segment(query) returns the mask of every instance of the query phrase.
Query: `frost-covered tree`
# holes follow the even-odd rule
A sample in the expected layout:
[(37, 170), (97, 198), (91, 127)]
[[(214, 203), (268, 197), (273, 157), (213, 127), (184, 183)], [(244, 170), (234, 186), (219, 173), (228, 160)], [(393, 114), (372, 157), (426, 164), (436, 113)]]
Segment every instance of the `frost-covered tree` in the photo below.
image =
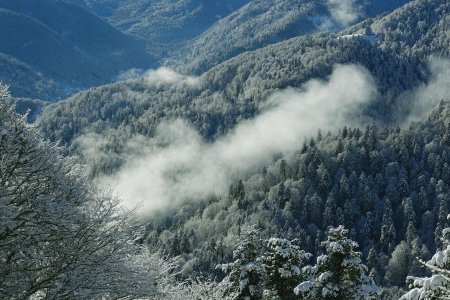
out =
[(133, 241), (142, 233), (132, 220), (134, 215), (129, 211), (124, 211), (119, 208), (119, 201), (108, 192), (99, 192), (89, 184), (82, 170), (69, 159), (60, 158), (58, 147), (41, 139), (35, 127), (26, 123), (26, 117), (16, 114), (13, 107), (6, 104), (7, 88), (0, 84), (0, 296), (5, 299), (26, 299), (35, 297), (49, 299), (77, 299), (118, 298), (159, 297), (161, 290), (157, 284), (164, 286), (164, 279), (171, 266), (148, 252)]
[(316, 265), (303, 268), (303, 272), (309, 275), (309, 279), (301, 283), (295, 288), (295, 293), (305, 299), (377, 299), (381, 293), (381, 289), (375, 285), (372, 279), (365, 275), (367, 268), (361, 261), (361, 253), (355, 251), (354, 248), (358, 247), (357, 243), (348, 238), (348, 231), (342, 225), (335, 228), (331, 228), (328, 233), (328, 239), (321, 244), (325, 251), (325, 254), (318, 257)]
[(380, 241), (382, 248), (385, 253), (390, 253), (394, 250), (395, 244), (396, 232), (393, 220), (393, 214), (391, 202), (387, 199), (385, 202), (384, 214), (382, 219), (381, 234)]
[(233, 299), (237, 296), (235, 292), (231, 292), (227, 290), (226, 284), (226, 280), (220, 283), (210, 280), (189, 280), (191, 281), (170, 285), (168, 286), (164, 300), (198, 300), (202, 299), (215, 300), (229, 300)]
[[(358, 250), (368, 255), (366, 262), (372, 278), (377, 282), (389, 286), (391, 299), (398, 299), (402, 293), (395, 285), (403, 287), (406, 279), (398, 277), (410, 275), (424, 277), (423, 268), (416, 268), (415, 256), (428, 260), (427, 249), (435, 249), (434, 234), (439, 214), (440, 201), (438, 183), (442, 178), (444, 191), (448, 191), (447, 173), (432, 180), (431, 175), (436, 164), (430, 159), (448, 157), (450, 129), (447, 121), (450, 116), (450, 106), (448, 102), (434, 110), (427, 119), (413, 124), (409, 129), (379, 128), (369, 126), (367, 130), (349, 129), (344, 140), (341, 135), (328, 134), (315, 145), (325, 163), (316, 168), (325, 168), (329, 174), (329, 182), (322, 194), (317, 190), (321, 177), (315, 175), (326, 171), (315, 171), (309, 167), (314, 158), (314, 152), (310, 142), (284, 158), (291, 173), (287, 172), (288, 179), (279, 178), (280, 161), (274, 162), (248, 180), (244, 180), (246, 209), (239, 209), (235, 200), (230, 197), (204, 199), (204, 202), (188, 202), (178, 210), (176, 222), (167, 222), (171, 217), (147, 227), (149, 234), (146, 240), (156, 250), (164, 251), (174, 237), (188, 234), (192, 253), (186, 261), (183, 275), (198, 274), (219, 275), (220, 270), (213, 270), (218, 263), (231, 262), (232, 252), (229, 241), (236, 240), (235, 233), (247, 223), (258, 224), (261, 229), (261, 237), (300, 238), (300, 247), (316, 256), (322, 254), (320, 243), (324, 240), (325, 228), (345, 223), (345, 203), (340, 202), (340, 181), (344, 174), (348, 175), (349, 199), (356, 199), (354, 220), (348, 229), (354, 233), (349, 237), (361, 246)], [(409, 222), (406, 232), (402, 218), (404, 207), (402, 201), (392, 202), (386, 195), (394, 193), (398, 186), (397, 178), (406, 178), (417, 221)], [(315, 195), (323, 196), (322, 227), (312, 223), (308, 213)], [(290, 199), (282, 210), (276, 203), (281, 182), (290, 194)], [(401, 248), (393, 255), (393, 251), (405, 240), (409, 259), (406, 261), (408, 272), (402, 272)], [(397, 164), (398, 152), (405, 143), (411, 162), (406, 166)], [(363, 204), (367, 186), (373, 194), (373, 206), (365, 213)], [(340, 140), (344, 143), (341, 152), (336, 155), (335, 148)], [(419, 214), (423, 201), (428, 202), (426, 212)], [(354, 166), (360, 166), (361, 170), (354, 175)], [(389, 263), (392, 256), (397, 257)], [(441, 237), (442, 228), (437, 236)], [(219, 247), (220, 240), (224, 246)], [(388, 270), (392, 275), (386, 276)]]
[(298, 282), (302, 280), (302, 274), (301, 269), (304, 263), (311, 255), (300, 249), (299, 245), (295, 245), (296, 240), (292, 241), (279, 238), (269, 238), (267, 246), (267, 250), (261, 258), (261, 261), (264, 265), (264, 269), (267, 292), (266, 293), (266, 299), (277, 299), (276, 297), (283, 299), (295, 299), (299, 298), (294, 294), (294, 289)]
[[(406, 278), (410, 285), (410, 291), (401, 297), (400, 300), (413, 300), (436, 299), (450, 299), (450, 228), (445, 228), (442, 232), (442, 241), (443, 245), (442, 250), (438, 250), (428, 262), (422, 262), (433, 274), (429, 277), (425, 277), (421, 278), (413, 276)], [(448, 217), (450, 220), (450, 215)]]
[(224, 271), (229, 273), (225, 280), (228, 282), (228, 290), (237, 294), (235, 298), (239, 300), (261, 299), (262, 289), (261, 285), (262, 283), (261, 276), (264, 270), (264, 266), (259, 259), (261, 248), (261, 242), (258, 231), (254, 226), (243, 230), (241, 236), (241, 240), (235, 248), (233, 252), (233, 257), (234, 261), (230, 263), (219, 265), (218, 267)]
[(389, 282), (393, 285), (397, 285), (401, 286), (404, 280), (408, 274), (410, 265), (410, 250), (405, 242), (403, 242), (398, 245), (392, 253), (391, 257), (387, 266), (387, 269), (385, 277), (385, 281)]

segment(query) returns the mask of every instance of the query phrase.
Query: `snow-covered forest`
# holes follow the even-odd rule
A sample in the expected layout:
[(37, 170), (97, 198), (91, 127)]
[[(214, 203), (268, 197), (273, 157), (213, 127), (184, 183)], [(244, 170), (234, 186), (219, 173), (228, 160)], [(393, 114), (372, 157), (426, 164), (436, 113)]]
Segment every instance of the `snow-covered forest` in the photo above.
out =
[(0, 211), (0, 299), (231, 299), (248, 300), (335, 299), (394, 299), (409, 300), (450, 299), (450, 2), (443, 0), (384, 1), (334, 0), (234, 0), (229, 2), (194, 0), (45, 0), (36, 2), (0, 0)]

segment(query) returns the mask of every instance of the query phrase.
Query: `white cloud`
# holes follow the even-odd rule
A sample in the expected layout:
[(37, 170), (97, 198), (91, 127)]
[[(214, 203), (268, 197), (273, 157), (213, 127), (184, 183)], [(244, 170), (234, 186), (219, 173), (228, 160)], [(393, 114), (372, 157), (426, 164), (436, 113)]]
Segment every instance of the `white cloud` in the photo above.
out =
[(129, 207), (143, 202), (142, 212), (150, 212), (184, 201), (192, 200), (214, 193), (224, 193), (232, 181), (245, 176), (270, 163), (275, 155), (288, 153), (300, 147), (305, 137), (316, 134), (318, 129), (331, 130), (347, 125), (354, 125), (360, 111), (360, 106), (365, 104), (376, 95), (376, 89), (372, 79), (365, 69), (352, 65), (336, 66), (328, 81), (313, 80), (305, 84), (300, 90), (290, 89), (274, 94), (269, 100), (272, 107), (253, 119), (242, 122), (230, 133), (212, 143), (205, 142), (197, 132), (184, 121), (180, 120), (160, 125), (154, 138), (145, 141), (141, 139), (137, 144), (143, 149), (141, 155), (131, 155), (124, 167), (115, 176), (99, 179), (102, 184), (107, 183), (113, 186)]
[(117, 80), (119, 81), (126, 80), (136, 79), (140, 77), (142, 77), (145, 72), (144, 70), (136, 68), (132, 68), (121, 73), (117, 76)]
[(179, 83), (180, 82), (184, 82), (190, 85), (194, 85), (198, 83), (198, 78), (181, 74), (166, 67), (162, 67), (156, 70), (149, 70), (145, 72), (144, 77), (148, 84), (157, 86), (162, 85)]
[(118, 80), (131, 80), (140, 79), (145, 80), (147, 84), (153, 86), (158, 87), (175, 84), (183, 82), (189, 85), (195, 85), (199, 83), (199, 78), (181, 74), (169, 68), (165, 67), (161, 67), (157, 69), (152, 69), (145, 71), (141, 69), (131, 69), (126, 71), (122, 73), (118, 76)]
[(357, 4), (357, 0), (327, 0), (327, 5), (330, 12), (334, 20), (341, 25), (344, 26), (348, 25), (355, 21), (363, 15), (363, 11), (361, 6)]
[(403, 123), (408, 124), (413, 121), (421, 120), (425, 116), (442, 100), (448, 100), (450, 93), (450, 60), (438, 58), (431, 58), (429, 62), (429, 70), (431, 75), (427, 83), (417, 88), (412, 92), (401, 96), (399, 102), (403, 107), (400, 111), (407, 111), (408, 116)]

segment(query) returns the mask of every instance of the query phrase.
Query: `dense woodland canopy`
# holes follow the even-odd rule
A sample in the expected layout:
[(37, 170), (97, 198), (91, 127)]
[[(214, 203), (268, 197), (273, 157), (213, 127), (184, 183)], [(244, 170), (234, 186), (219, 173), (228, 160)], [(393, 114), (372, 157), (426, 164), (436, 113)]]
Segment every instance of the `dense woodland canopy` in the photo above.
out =
[(43, 139), (35, 126), (27, 123), (25, 116), (16, 113), (13, 105), (7, 103), (8, 92), (6, 86), (0, 85), (0, 149), (1, 153), (0, 178), (0, 299), (165, 299), (169, 300), (186, 299), (231, 299), (232, 291), (228, 296), (224, 295), (225, 288), (210, 280), (200, 281), (176, 281), (174, 275), (175, 263), (170, 260), (164, 260), (141, 243), (145, 232), (134, 211), (123, 209), (118, 198), (107, 190), (99, 190), (90, 183), (82, 167), (72, 159), (61, 157), (59, 148)]
[[(267, 295), (278, 295), (287, 284), (287, 278), (296, 274), (291, 287), (298, 283), (297, 293), (307, 293), (316, 269), (333, 273), (314, 265), (311, 270), (303, 267), (321, 252), (321, 245), (333, 253), (335, 239), (345, 241), (362, 252), (348, 255), (363, 258), (367, 266), (356, 267), (362, 275), (362, 291), (373, 291), (368, 297), (377, 297), (377, 287), (368, 288), (367, 274), (380, 285), (405, 287), (405, 276), (428, 276), (428, 272), (416, 258), (427, 259), (436, 248), (441, 249), (441, 231), (447, 226), (448, 202), (448, 161), (450, 105), (443, 101), (424, 121), (416, 123), (405, 129), (381, 129), (373, 125), (363, 130), (344, 127), (337, 135), (321, 134), (305, 143), (302, 148), (251, 177), (232, 186), (227, 196), (210, 199), (181, 207), (173, 216), (149, 223), (138, 243), (132, 242), (134, 234), (123, 227), (130, 217), (112, 214), (117, 204), (109, 195), (95, 195), (75, 166), (59, 157), (56, 149), (49, 151), (50, 145), (41, 140), (33, 128), (6, 106), (2, 106), (2, 145), (4, 156), (2, 166), (2, 263), (6, 271), (2, 280), (2, 293), (14, 298), (35, 294), (63, 295), (91, 298), (96, 293), (105, 293), (102, 284), (111, 284), (113, 276), (119, 276), (113, 286), (120, 292), (147, 296), (158, 291), (124, 290), (120, 286), (122, 280), (163, 280), (161, 271), (170, 266), (154, 257), (138, 253), (130, 256), (141, 243), (148, 245), (151, 252), (160, 252), (168, 257), (177, 256), (182, 266), (182, 277), (214, 273), (221, 279), (223, 273), (214, 267), (219, 263), (229, 261), (224, 270), (250, 265), (255, 277), (255, 285), (264, 287)], [(233, 290), (206, 282), (184, 285), (159, 291), (175, 297), (186, 289), (193, 295), (215, 291), (232, 295)], [(277, 285), (277, 275), (269, 267), (279, 259), (286, 269), (281, 284)], [(328, 228), (342, 223), (348, 230), (336, 229), (328, 243), (320, 242), (326, 237)], [(114, 255), (98, 250), (97, 243), (105, 243), (103, 247), (118, 247)], [(262, 246), (264, 238), (280, 236), (298, 240), (269, 239), (266, 250)], [(245, 224), (256, 224), (258, 230), (249, 235)], [(242, 234), (246, 237), (232, 254), (233, 245)], [(385, 289), (385, 295), (400, 296), (396, 289)], [(137, 259), (137, 269), (130, 269), (129, 259)], [(46, 280), (38, 270), (50, 277)], [(146, 269), (150, 277), (143, 277)], [(231, 275), (229, 287), (235, 279)], [(254, 267), (254, 260), (261, 267)]]
[[(102, 37), (118, 36), (129, 51), (151, 56), (142, 49), (144, 38), (148, 49), (178, 73), (166, 67), (151, 71), (129, 71), (130, 79), (85, 90), (57, 103), (49, 104), (41, 100), (10, 98), (6, 87), (0, 84), (0, 298), (12, 299), (242, 299), (431, 299), (450, 296), (449, 236), (450, 194), (450, 109), (448, 64), (450, 44), (449, 26), (450, 2), (431, 0), (381, 2), (365, 6), (359, 1), (350, 1), (357, 8), (346, 24), (336, 18), (330, 1), (249, 1), (234, 1), (226, 8), (223, 3), (196, 1), (153, 1), (79, 0), (67, 1), (46, 0), (45, 5), (57, 5), (66, 15), (70, 6), (96, 26)], [(351, 65), (367, 70), (367, 79), (377, 92), (360, 106), (358, 121), (331, 131), (321, 129), (296, 141), (294, 151), (275, 153), (270, 162), (234, 177), (226, 193), (206, 193), (183, 202), (170, 203), (162, 210), (142, 216), (125, 207), (109, 188), (95, 186), (99, 178), (113, 176), (125, 167), (131, 156), (138, 156), (156, 144), (162, 152), (171, 142), (158, 136), (158, 125), (180, 119), (196, 133), (204, 148), (228, 137), (242, 124), (248, 124), (275, 107), (273, 95), (286, 91), (304, 92), (315, 78), (325, 85), (338, 65)], [(29, 95), (36, 98), (51, 98), (68, 92), (62, 76), (40, 70), (35, 63), (54, 68), (23, 53), (21, 59), (0, 52), (0, 76), (7, 77), (14, 96)], [(106, 82), (103, 76), (116, 66), (104, 66), (100, 57), (122, 45), (90, 46), (77, 34), (67, 34), (71, 27), (59, 27), (47, 20), (48, 15), (32, 6), (0, 1), (0, 5), (12, 7), (0, 11), (14, 22), (17, 11), (32, 24), (41, 19), (44, 28), (55, 28), (51, 38), (76, 45), (74, 55), (85, 55), (104, 67), (98, 74), (77, 68), (78, 75), (88, 72), (87, 80)], [(220, 21), (205, 17), (208, 10), (224, 13)], [(180, 30), (191, 20), (199, 27)], [(118, 30), (139, 36), (129, 37)]]
[[(45, 110), (40, 121), (42, 131), (53, 141), (59, 141), (70, 146), (70, 151), (77, 151), (73, 139), (87, 132), (108, 132), (108, 142), (105, 146), (108, 156), (107, 160), (90, 162), (95, 172), (110, 172), (121, 165), (121, 149), (131, 135), (153, 136), (156, 128), (161, 120), (179, 118), (188, 119), (206, 139), (213, 139), (226, 133), (241, 120), (254, 117), (261, 109), (268, 97), (276, 91), (290, 86), (299, 87), (310, 79), (328, 77), (335, 63), (355, 63), (366, 67), (374, 78), (381, 97), (366, 108), (366, 115), (373, 118), (375, 122), (387, 123), (402, 119), (412, 103), (410, 98), (397, 98), (403, 92), (412, 90), (430, 77), (430, 71), (427, 65), (428, 57), (419, 46), (422, 35), (403, 37), (411, 47), (398, 53), (392, 49), (395, 42), (387, 37), (397, 32), (397, 28), (385, 26), (380, 30), (377, 45), (364, 38), (339, 39), (337, 35), (325, 33), (296, 38), (240, 55), (213, 68), (195, 80), (183, 80), (175, 83), (155, 84), (154, 80), (145, 78), (121, 82), (92, 89), (78, 94)], [(433, 36), (442, 43), (434, 43), (429, 52), (444, 55), (448, 48), (447, 31), (442, 27), (450, 8), (448, 2), (432, 2), (437, 8), (429, 13), (429, 26), (436, 32)], [(398, 24), (403, 17), (411, 21), (409, 32), (416, 32), (422, 21), (416, 14), (408, 15), (423, 5), (427, 5), (428, 1), (416, 1), (380, 19), (377, 23)], [(359, 32), (357, 26), (350, 32)]]
[(0, 270), (0, 294), (2, 299), (74, 299), (93, 299), (108, 295), (112, 298), (128, 297), (155, 296), (162, 292), (154, 284), (160, 279), (162, 284), (165, 273), (170, 271), (170, 265), (133, 242), (142, 233), (131, 212), (122, 211), (119, 206), (119, 201), (106, 192), (97, 191), (87, 180), (82, 169), (72, 161), (59, 155), (59, 150), (55, 145), (44, 141), (39, 135), (35, 126), (28, 125), (25, 118), (15, 113), (14, 108), (5, 102), (7, 91), (4, 86), (0, 86), (0, 146), (2, 157), (0, 168)]
[[(304, 250), (316, 256), (321, 253), (320, 243), (325, 239), (328, 226), (344, 225), (349, 231), (350, 238), (357, 242), (369, 272), (376, 283), (385, 287), (385, 297), (396, 298), (406, 286), (407, 275), (424, 276), (428, 273), (416, 257), (427, 260), (440, 244), (439, 236), (446, 225), (448, 194), (448, 153), (447, 130), (448, 108), (445, 102), (424, 122), (402, 129), (385, 125), (402, 119), (413, 99), (403, 95), (429, 78), (428, 55), (448, 56), (448, 44), (445, 21), (450, 8), (447, 2), (431, 1), (415, 1), (383, 17), (371, 19), (337, 34), (324, 33), (299, 37), (243, 54), (216, 66), (195, 80), (184, 79), (177, 83), (156, 84), (149, 78), (127, 81), (86, 91), (45, 111), (39, 122), (46, 136), (69, 145), (69, 152), (78, 153), (78, 137), (86, 132), (107, 133), (109, 137), (102, 150), (109, 155), (98, 158), (85, 156), (93, 175), (112, 172), (124, 162), (123, 147), (131, 135), (137, 134), (151, 137), (161, 120), (181, 117), (190, 121), (205, 138), (212, 140), (226, 133), (242, 120), (257, 116), (271, 92), (290, 86), (298, 86), (310, 79), (329, 75), (335, 63), (357, 63), (367, 68), (374, 78), (380, 95), (364, 112), (374, 123), (364, 128), (342, 128), (338, 134), (321, 133), (313, 139), (306, 141), (302, 148), (249, 178), (236, 179), (227, 196), (219, 196), (188, 204), (150, 222), (147, 227), (146, 241), (152, 249), (170, 257), (179, 256), (183, 276), (210, 274), (221, 278), (225, 275), (214, 266), (232, 259), (233, 244), (245, 224), (257, 224), (263, 237), (298, 238)], [(376, 36), (376, 44), (362, 35), (343, 39), (338, 35), (361, 34)], [(409, 30), (398, 28), (405, 18)], [(425, 21), (428, 27), (419, 31)]]
[[(416, 257), (427, 260), (440, 244), (441, 231), (446, 227), (449, 208), (448, 182), (450, 173), (448, 168), (449, 105), (443, 102), (424, 122), (417, 123), (406, 129), (393, 128), (385, 129), (372, 125), (364, 129), (343, 128), (337, 135), (320, 134), (317, 138), (309, 140), (296, 152), (278, 161), (245, 181), (240, 181), (231, 187), (227, 196), (209, 199), (195, 204), (190, 203), (160, 221), (154, 221), (147, 226), (147, 242), (155, 248), (169, 255), (181, 255), (185, 264), (183, 271), (187, 274), (208, 272), (220, 261), (229, 260), (231, 256), (229, 240), (237, 241), (240, 230), (246, 224), (257, 224), (263, 237), (279, 236), (299, 239), (302, 249), (315, 255), (321, 254), (320, 245), (330, 226), (344, 225), (349, 231), (349, 236), (358, 243), (369, 272), (377, 283), (387, 287), (406, 287), (405, 276), (423, 276), (428, 273)], [(220, 272), (216, 270), (215, 275), (220, 276)]]
[[(360, 20), (362, 15), (369, 17), (399, 6), (408, 1), (377, 1), (376, 5), (368, 5), (362, 1), (353, 1), (353, 5), (357, 7), (356, 11), (350, 14), (343, 20), (333, 13), (333, 1), (291, 1), (287, 0), (277, 1), (258, 0), (253, 1), (217, 23), (198, 37), (191, 41), (183, 48), (176, 53), (175, 57), (179, 56), (179, 60), (168, 59), (169, 65), (187, 72), (201, 73), (222, 62), (243, 52), (253, 50), (291, 38), (317, 32), (336, 32), (352, 23)], [(179, 67), (180, 59), (183, 64)]]

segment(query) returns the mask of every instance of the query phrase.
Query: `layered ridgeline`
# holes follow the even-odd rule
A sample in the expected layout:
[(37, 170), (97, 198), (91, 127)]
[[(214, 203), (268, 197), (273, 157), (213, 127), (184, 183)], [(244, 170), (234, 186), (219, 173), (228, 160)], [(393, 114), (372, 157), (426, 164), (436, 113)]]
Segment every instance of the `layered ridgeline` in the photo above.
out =
[[(188, 64), (187, 70), (199, 73), (244, 51), (253, 50), (263, 46), (284, 40), (288, 38), (318, 31), (334, 31), (368, 17), (387, 11), (391, 11), (409, 1), (406, 0), (394, 1), (337, 1), (331, 0), (309, 1), (276, 1), (258, 0), (208, 1), (194, 0), (172, 1), (164, 0), (152, 1), (148, 0), (132, 1), (102, 0), (89, 1), (85, 0), (71, 0), (76, 3), (107, 19), (111, 24), (128, 33), (145, 38), (148, 42), (148, 49), (161, 59), (168, 58), (172, 65), (181, 60)], [(174, 60), (173, 55), (179, 58)]]
[[(108, 133), (110, 137), (102, 147), (108, 154), (105, 158), (94, 163), (94, 169), (112, 170), (120, 164), (124, 157), (119, 154), (131, 135), (153, 136), (157, 127), (163, 119), (185, 118), (208, 140), (224, 134), (236, 125), (239, 120), (250, 118), (256, 115), (274, 92), (287, 87), (299, 87), (311, 78), (325, 78), (330, 75), (335, 63), (354, 63), (366, 67), (373, 76), (380, 95), (377, 99), (369, 104), (362, 113), (384, 121), (400, 119), (406, 108), (410, 107), (414, 97), (402, 97), (401, 101), (397, 101), (397, 96), (405, 91), (412, 91), (419, 83), (432, 79), (426, 62), (428, 57), (419, 51), (394, 51), (387, 46), (397, 42), (382, 38), (399, 30), (386, 26), (377, 36), (377, 43), (373, 43), (373, 36), (349, 35), (343, 37), (333, 34), (318, 34), (295, 38), (250, 52), (245, 53), (215, 67), (200, 77), (187, 77), (165, 69), (149, 72), (143, 78), (125, 81), (88, 90), (47, 109), (41, 119), (41, 126), (46, 135), (55, 141), (60, 140), (65, 144), (76, 146), (72, 141), (87, 132)], [(438, 5), (439, 9), (430, 11), (430, 28), (435, 28), (444, 21), (450, 8), (444, 0), (438, 4), (432, 3), (428, 5)], [(380, 19), (379, 24), (396, 16), (395, 24), (404, 22), (399, 17), (431, 1), (416, 1), (392, 14)], [(421, 22), (419, 18), (411, 19), (407, 32), (417, 32)], [(443, 44), (436, 44), (429, 53), (441, 53), (448, 48)], [(434, 30), (437, 41), (445, 38), (446, 30)], [(421, 39), (425, 33), (416, 37), (417, 41)], [(437, 68), (437, 73), (444, 71)]]
[(27, 64), (11, 56), (1, 53), (0, 56), (0, 76), (1, 80), (9, 85), (12, 93), (20, 97), (34, 97), (42, 99), (56, 99), (62, 95), (66, 95), (62, 86), (51, 78), (35, 70)]
[(257, 0), (249, 3), (229, 16), (222, 19), (216, 23), (204, 33), (187, 43), (186, 47), (178, 51), (179, 57), (169, 58), (168, 64), (177, 68), (180, 63), (183, 65), (180, 69), (184, 71), (199, 74), (222, 62), (243, 52), (253, 50), (291, 38), (316, 32), (335, 32), (349, 25), (368, 17), (374, 16), (382, 12), (391, 11), (409, 1), (328, 1), (291, 1), (287, 0), (279, 1)]
[(367, 20), (344, 31), (343, 34), (363, 33), (369, 27), (372, 32), (380, 37), (378, 42), (381, 48), (389, 50), (399, 54), (403, 53), (412, 56), (424, 56), (431, 55), (448, 57), (450, 54), (448, 46), (450, 42), (448, 34), (449, 27), (448, 18), (449, 3), (444, 1), (413, 1), (385, 16)]
[(177, 49), (187, 41), (197, 36), (206, 30), (219, 19), (228, 15), (237, 9), (252, 1), (250, 0), (212, 1), (204, 0), (184, 0), (180, 1), (162, 0), (127, 0), (123, 1), (111, 0), (70, 0), (88, 9), (94, 13), (106, 19), (112, 24), (123, 31), (133, 35), (139, 36), (147, 40), (147, 46), (150, 52), (160, 58), (164, 58), (173, 51)]
[(145, 51), (145, 42), (124, 34), (104, 21), (83, 9), (66, 1), (48, 0), (36, 2), (24, 1), (0, 1), (0, 21), (2, 29), (0, 36), (0, 60), (2, 65), (1, 80), (9, 85), (14, 96), (50, 99), (57, 99), (80, 89), (113, 81), (119, 73), (134, 67), (150, 67), (155, 66), (155, 60)]
[[(295, 38), (240, 55), (214, 67), (198, 78), (185, 76), (167, 69), (146, 72), (144, 77), (91, 89), (76, 95), (66, 101), (47, 107), (40, 121), (41, 128), (47, 136), (68, 146), (68, 152), (78, 153), (91, 169), (91, 174), (119, 188), (119, 192), (131, 205), (144, 200), (143, 209), (148, 212), (175, 206), (151, 221), (144, 239), (152, 248), (172, 256), (180, 255), (183, 275), (201, 274), (224, 275), (213, 267), (219, 263), (232, 261), (231, 251), (244, 224), (258, 224), (263, 236), (299, 237), (308, 252), (317, 255), (328, 226), (345, 225), (350, 231), (350, 237), (359, 243), (363, 258), (377, 283), (386, 287), (387, 297), (396, 298), (396, 287), (405, 287), (405, 275), (427, 276), (415, 257), (428, 258), (436, 246), (447, 215), (448, 187), (448, 104), (443, 103), (427, 118), (407, 129), (386, 129), (379, 125), (364, 126), (359, 129), (344, 128), (343, 124), (367, 122), (402, 124), (417, 117), (448, 94), (448, 51), (446, 20), (450, 8), (446, 1), (417, 0), (390, 14), (355, 26), (340, 34), (322, 33)], [(304, 136), (316, 135), (319, 127), (324, 132), (302, 145)], [(409, 38), (402, 43), (391, 38), (403, 33)], [(428, 64), (431, 54), (442, 57)], [(338, 134), (326, 134), (338, 127), (342, 128)], [(397, 24), (408, 24), (407, 28), (397, 28)], [(428, 20), (427, 27), (423, 27), (422, 19)], [(281, 157), (274, 165), (269, 162)]]
[[(7, 104), (7, 90), (0, 84), (0, 147), (3, 153), (0, 168), (0, 233), (1, 294), (8, 298), (101, 298), (210, 299), (241, 298), (262, 299), (378, 299), (382, 290), (384, 299), (396, 299), (406, 292), (406, 276), (414, 289), (403, 298), (446, 296), (448, 239), (448, 219), (450, 105), (448, 99), (449, 65), (448, 17), (450, 6), (446, 1), (417, 0), (385, 16), (367, 20), (339, 33), (323, 33), (285, 39), (325, 28), (349, 24), (367, 14), (360, 11), (400, 4), (380, 2), (379, 6), (363, 7), (356, 1), (302, 2), (297, 8), (282, 0), (269, 7), (265, 1), (236, 1), (227, 9), (222, 2), (169, 1), (149, 2), (84, 1), (109, 20), (127, 6), (139, 18), (157, 8), (168, 13), (157, 21), (167, 24), (178, 13), (181, 21), (160, 32), (174, 40), (187, 21), (195, 19), (199, 27), (186, 33), (187, 38), (197, 35), (214, 22), (211, 11), (235, 12), (201, 38), (228, 30), (245, 43), (223, 48), (213, 40), (223, 56), (211, 56), (210, 47), (190, 57), (205, 57), (205, 63), (185, 62), (209, 71), (199, 77), (190, 77), (164, 68), (145, 72), (140, 79), (130, 72), (126, 81), (87, 90), (61, 103), (47, 106), (37, 126), (55, 142), (61, 141), (67, 153), (77, 154), (90, 169), (91, 179), (69, 158), (61, 158), (59, 148), (40, 137), (35, 126), (30, 125)], [(106, 82), (121, 70), (148, 62), (143, 43), (123, 34), (81, 8), (66, 1), (23, 2), (0, 1), (3, 27), (0, 59), (5, 76), (14, 69), (10, 82), (18, 94), (52, 98), (76, 88)], [(122, 24), (144, 37), (153, 19)], [(118, 203), (132, 207), (141, 201), (145, 230), (138, 225), (135, 216)], [(111, 184), (122, 198), (122, 202), (92, 185), (92, 177), (100, 184)], [(252, 33), (248, 43), (238, 33), (251, 28), (267, 29)], [(24, 107), (43, 104), (27, 98), (20, 103)], [(427, 263), (433, 275), (417, 259), (428, 260), (436, 250), (436, 255)], [(176, 258), (178, 268), (158, 257)], [(173, 275), (190, 281), (181, 285), (173, 281)], [(222, 285), (198, 277), (225, 279)], [(17, 28), (17, 36), (9, 35), (9, 28)]]

